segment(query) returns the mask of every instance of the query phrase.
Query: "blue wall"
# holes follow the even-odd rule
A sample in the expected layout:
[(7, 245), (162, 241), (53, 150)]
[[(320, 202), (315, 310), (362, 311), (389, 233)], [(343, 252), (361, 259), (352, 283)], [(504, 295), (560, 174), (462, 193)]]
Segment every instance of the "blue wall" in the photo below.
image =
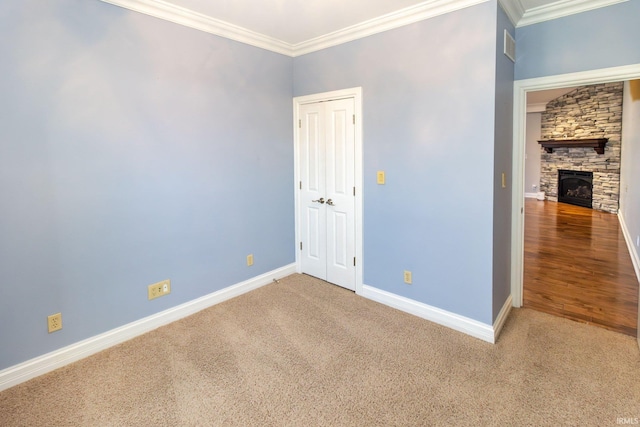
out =
[(516, 80), (599, 69), (640, 63), (640, 48), (637, 43), (640, 38), (640, 0), (629, 0), (629, 1), (598, 9), (532, 25), (521, 27), (516, 30), (517, 57), (515, 76)]
[[(511, 292), (511, 241), (512, 179), (511, 175), (513, 152), (513, 109), (514, 63), (504, 53), (504, 33), (506, 29), (513, 38), (515, 32), (514, 27), (499, 4), (497, 12), (496, 39), (495, 133), (494, 159), (493, 232), (493, 302), (492, 319), (495, 320)], [(506, 188), (502, 188), (502, 173), (505, 173)]]
[[(0, 294), (0, 365), (2, 369), (294, 262), (292, 97), (362, 85), (364, 102), (364, 283), (491, 325), (509, 294), (511, 127), (513, 67), (502, 54), (502, 30), (514, 30), (495, 0), (293, 59), (95, 1), (73, 0), (6, 0), (0, 3)], [(517, 29), (517, 80), (640, 63), (639, 0)], [(172, 278), (172, 294), (151, 302), (146, 299), (146, 284)], [(46, 315), (62, 311), (65, 329), (52, 335), (46, 332)], [(626, 220), (634, 234), (640, 227), (634, 210)], [(387, 185), (376, 185), (376, 170), (386, 170)], [(413, 271), (413, 285), (403, 284), (402, 270)], [(637, 204), (636, 187), (626, 201), (631, 210)], [(247, 269), (244, 256), (255, 255), (255, 265)], [(501, 173), (506, 171), (508, 188), (501, 189)]]
[[(357, 86), (363, 86), (364, 201), (364, 283), (371, 286), (490, 324), (492, 320), (492, 270), (494, 162), (494, 131), (496, 60), (496, 2), (492, 1), (294, 59), (294, 94), (298, 96)], [(376, 185), (376, 170), (386, 171), (386, 185)], [(403, 270), (413, 271), (413, 285), (403, 284)]]
[[(287, 57), (163, 21), (97, 1), (71, 0), (3, 0), (0, 4), (0, 232), (0, 369), (111, 329), (293, 262), (294, 252), (292, 117), (292, 59)], [(172, 280), (172, 294), (153, 301), (147, 301), (146, 285), (168, 278)], [(46, 315), (63, 312), (64, 330), (48, 335), (46, 328)], [(255, 266), (245, 267), (245, 255), (255, 255)]]

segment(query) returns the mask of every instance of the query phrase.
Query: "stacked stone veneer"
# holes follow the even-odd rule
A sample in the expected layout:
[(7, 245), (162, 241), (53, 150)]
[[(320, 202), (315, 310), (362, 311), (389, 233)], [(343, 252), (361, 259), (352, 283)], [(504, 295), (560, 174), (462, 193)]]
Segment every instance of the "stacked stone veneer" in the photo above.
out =
[(556, 139), (571, 138), (575, 139), (608, 138), (604, 155), (597, 154), (593, 148), (554, 148), (552, 153), (546, 153), (542, 148), (540, 190), (544, 191), (548, 200), (557, 201), (558, 173), (559, 169), (593, 172), (593, 209), (614, 213), (618, 213), (619, 201), (623, 82), (594, 85), (581, 87), (548, 103), (541, 122), (541, 139)]

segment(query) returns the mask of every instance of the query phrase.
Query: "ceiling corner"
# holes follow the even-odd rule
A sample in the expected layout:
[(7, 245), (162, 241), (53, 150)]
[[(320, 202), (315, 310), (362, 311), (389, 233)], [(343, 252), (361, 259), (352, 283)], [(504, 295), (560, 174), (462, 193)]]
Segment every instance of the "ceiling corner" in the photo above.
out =
[(561, 0), (542, 6), (533, 8), (526, 11), (516, 26), (519, 27), (535, 24), (563, 17), (620, 3), (625, 2), (630, 0), (584, 0), (580, 1), (572, 0)]
[(505, 12), (513, 25), (517, 26), (519, 22), (522, 18), (525, 12), (525, 10), (520, 0), (499, 0), (499, 2)]

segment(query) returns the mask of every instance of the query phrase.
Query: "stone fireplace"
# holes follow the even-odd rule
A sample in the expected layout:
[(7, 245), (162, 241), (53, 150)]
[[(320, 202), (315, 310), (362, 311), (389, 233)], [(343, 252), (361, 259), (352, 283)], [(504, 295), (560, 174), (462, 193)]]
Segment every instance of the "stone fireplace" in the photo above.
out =
[[(604, 150), (578, 144), (557, 145), (552, 148), (541, 149), (541, 165), (540, 190), (545, 192), (547, 199), (553, 201), (566, 201), (566, 197), (572, 197), (573, 203), (577, 197), (580, 205), (607, 212), (617, 213), (619, 205), (620, 170), (623, 82), (583, 86), (548, 103), (542, 116), (541, 140), (566, 141), (593, 141), (607, 139)], [(560, 188), (561, 182), (560, 171), (580, 173), (576, 176), (564, 178), (571, 191), (569, 196), (565, 188)], [(592, 189), (588, 190), (584, 186), (588, 187), (586, 177), (590, 177)], [(578, 177), (583, 182), (575, 187)], [(586, 199), (590, 190), (590, 200)]]

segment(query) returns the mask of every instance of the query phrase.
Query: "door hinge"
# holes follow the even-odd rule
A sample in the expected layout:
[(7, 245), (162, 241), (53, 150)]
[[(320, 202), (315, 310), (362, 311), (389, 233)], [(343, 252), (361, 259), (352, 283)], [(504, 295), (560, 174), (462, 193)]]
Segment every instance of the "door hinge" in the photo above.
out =
[(301, 118), (299, 121), (299, 128), (301, 128)]
[(299, 188), (301, 191), (302, 187), (302, 183), (303, 182), (299, 181)]
[(355, 126), (355, 114), (351, 117), (353, 117), (353, 123)]
[(303, 248), (303, 245), (301, 241), (300, 243), (300, 250), (304, 249)]
[(353, 265), (356, 266), (356, 257), (354, 257), (353, 260)]
[(353, 196), (357, 195), (356, 194), (356, 189), (357, 188), (353, 187)]

